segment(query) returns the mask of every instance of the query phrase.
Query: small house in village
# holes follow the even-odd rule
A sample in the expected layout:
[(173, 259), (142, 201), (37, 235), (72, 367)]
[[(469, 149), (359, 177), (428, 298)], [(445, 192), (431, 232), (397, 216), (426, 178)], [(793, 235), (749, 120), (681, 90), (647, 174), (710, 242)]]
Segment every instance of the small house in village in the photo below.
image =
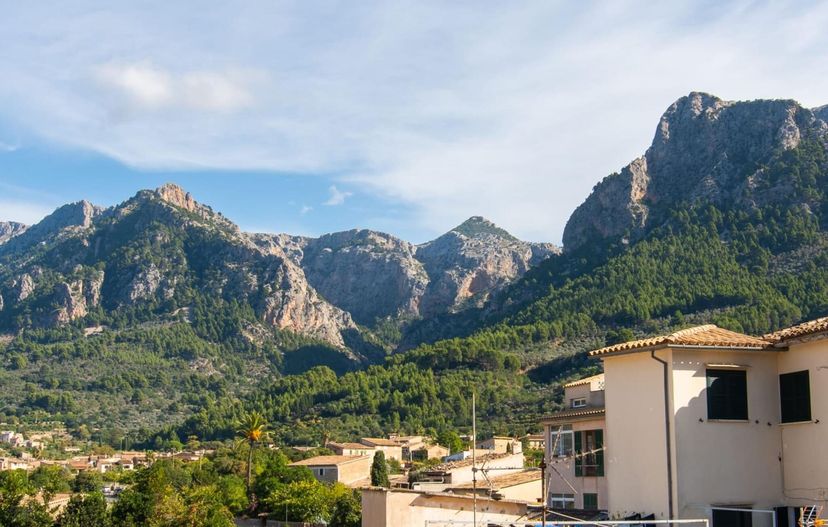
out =
[(383, 438), (363, 438), (359, 441), (364, 445), (371, 447), (378, 451), (382, 451), (387, 459), (394, 459), (398, 461), (403, 461), (402, 446), (394, 440)]
[(373, 460), (372, 456), (352, 456), (334, 455), (332, 456), (318, 456), (292, 463), (289, 466), (302, 466), (307, 467), (318, 481), (326, 483), (338, 482), (350, 486), (370, 485), (370, 471)]

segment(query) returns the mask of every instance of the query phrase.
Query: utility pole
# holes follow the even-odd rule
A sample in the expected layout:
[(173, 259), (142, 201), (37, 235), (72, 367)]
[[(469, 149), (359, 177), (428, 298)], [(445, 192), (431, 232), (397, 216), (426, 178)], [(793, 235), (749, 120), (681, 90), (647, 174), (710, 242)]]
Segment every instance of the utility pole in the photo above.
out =
[(473, 495), (473, 527), (477, 527), (477, 480), (476, 473), (477, 475), (476, 458), (476, 395), (473, 390), (472, 399), (472, 459)]
[(547, 503), (546, 482), (546, 470), (547, 466), (546, 459), (546, 454), (544, 451), (544, 456), (540, 464), (542, 480), (541, 478), (541, 486), (542, 496), (541, 500), (542, 510), (542, 527), (546, 527), (546, 507)]

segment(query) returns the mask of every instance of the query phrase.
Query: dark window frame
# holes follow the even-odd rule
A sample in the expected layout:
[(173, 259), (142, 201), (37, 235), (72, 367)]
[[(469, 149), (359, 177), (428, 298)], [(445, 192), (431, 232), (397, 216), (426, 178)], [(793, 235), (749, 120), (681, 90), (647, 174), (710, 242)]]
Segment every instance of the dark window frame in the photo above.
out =
[(812, 420), (812, 415), (810, 385), (810, 373), (808, 369), (800, 371), (779, 374), (780, 403), (780, 413), (781, 423), (788, 423), (807, 422)]
[(708, 420), (721, 421), (747, 421), (749, 417), (747, 381), (747, 371), (743, 369), (725, 369), (707, 368), (706, 373), (706, 384), (707, 412)]

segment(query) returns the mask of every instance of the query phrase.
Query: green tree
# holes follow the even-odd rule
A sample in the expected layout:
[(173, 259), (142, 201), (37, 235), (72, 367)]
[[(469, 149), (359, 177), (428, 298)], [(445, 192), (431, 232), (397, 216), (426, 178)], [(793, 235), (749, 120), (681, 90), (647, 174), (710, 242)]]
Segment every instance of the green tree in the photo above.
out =
[(380, 451), (377, 451), (374, 456), (370, 472), (372, 486), (389, 487), (390, 485), (388, 474), (388, 467), (385, 458), (384, 452)]
[(102, 485), (102, 475), (99, 473), (87, 470), (79, 472), (74, 479), (71, 486), (72, 491), (79, 493), (88, 493), (101, 491)]
[(283, 510), (290, 521), (313, 522), (326, 519), (332, 510), (331, 495), (331, 489), (314, 479), (292, 482), (279, 488), (264, 501), (270, 510), (280, 517)]
[[(251, 491), (252, 467), (253, 452), (257, 443), (265, 438), (267, 424), (263, 416), (258, 412), (249, 412), (242, 420), (237, 427), (236, 432), (241, 441), (247, 443), (249, 449), (248, 453), (246, 475), (246, 487), (249, 496)], [(255, 501), (251, 495), (251, 503)]]
[(362, 519), (361, 500), (359, 492), (355, 490), (350, 490), (349, 492), (345, 492), (336, 499), (330, 522), (330, 527), (360, 527)]
[(22, 470), (0, 472), (0, 524), (4, 527), (51, 527), (53, 522), (48, 510), (41, 500), (33, 499), (36, 490), (27, 483), (28, 475)]
[(110, 527), (111, 523), (104, 496), (99, 492), (93, 492), (85, 495), (76, 494), (71, 498), (69, 503), (64, 510), (59, 516), (57, 522), (56, 527)]

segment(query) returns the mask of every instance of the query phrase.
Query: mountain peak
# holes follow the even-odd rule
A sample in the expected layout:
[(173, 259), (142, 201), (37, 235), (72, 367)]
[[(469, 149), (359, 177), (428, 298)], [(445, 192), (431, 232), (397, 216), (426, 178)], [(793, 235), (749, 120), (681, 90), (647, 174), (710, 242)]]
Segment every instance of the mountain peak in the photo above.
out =
[(162, 200), (174, 206), (182, 208), (191, 212), (196, 210), (198, 204), (194, 199), (190, 193), (186, 191), (181, 187), (173, 183), (166, 183), (153, 192)]
[(485, 235), (492, 235), (511, 240), (517, 240), (514, 236), (507, 231), (499, 227), (494, 223), (487, 219), (481, 216), (473, 216), (451, 230), (452, 232), (464, 235), (470, 237), (477, 237)]

